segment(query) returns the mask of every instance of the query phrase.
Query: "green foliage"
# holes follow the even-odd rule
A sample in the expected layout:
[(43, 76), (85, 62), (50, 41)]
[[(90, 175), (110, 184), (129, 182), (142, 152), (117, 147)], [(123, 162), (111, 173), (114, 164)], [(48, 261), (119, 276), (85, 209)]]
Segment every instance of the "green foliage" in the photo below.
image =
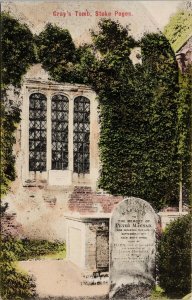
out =
[(165, 26), (164, 31), (164, 33), (167, 38), (170, 42), (174, 50), (174, 51), (178, 51), (179, 49), (186, 41), (191, 35), (192, 21), (192, 12), (191, 10), (187, 10), (182, 8), (183, 9), (178, 10), (178, 12), (171, 17), (169, 23)]
[[(100, 103), (101, 130), (100, 133), (100, 148), (102, 167), (100, 179), (100, 187), (114, 194), (129, 195), (141, 197), (152, 203), (154, 207), (158, 209), (167, 203), (174, 202), (178, 192), (179, 172), (179, 167), (177, 153), (177, 108), (178, 70), (174, 55), (169, 43), (163, 35), (157, 34), (147, 34), (141, 39), (142, 59), (142, 66), (136, 65), (135, 68), (126, 53), (130, 53), (130, 48), (119, 51), (120, 47), (117, 40), (112, 49), (104, 54), (102, 58), (98, 61), (96, 72), (97, 76), (92, 84), (98, 94)], [(95, 40), (105, 39), (107, 41), (105, 28), (101, 27), (99, 34), (100, 39), (94, 36)]]
[(20, 85), (20, 81), (23, 74), (24, 75), (27, 69), (31, 64), (35, 62), (35, 60), (33, 36), (31, 32), (28, 27), (24, 24), (22, 24), (7, 13), (2, 12), (1, 16), (2, 34), (1, 38), (2, 40), (2, 83), (7, 85), (12, 84), (16, 86)]
[(22, 250), (21, 246), (13, 240), (9, 240), (5, 241), (1, 241), (1, 245), (0, 268), (0, 286), (1, 296), (3, 300), (12, 300), (33, 299), (36, 295), (35, 290), (35, 286), (34, 281), (32, 277), (18, 270), (17, 266), (15, 262), (16, 258), (15, 253)]
[(136, 44), (135, 40), (130, 36), (128, 34), (128, 29), (127, 27), (125, 28), (121, 26), (119, 22), (115, 22), (109, 19), (105, 20), (103, 20), (98, 23), (100, 30), (99, 34), (92, 31), (91, 32), (92, 37), (95, 48), (100, 51), (101, 54), (106, 54), (111, 51), (115, 50), (116, 54), (119, 51), (123, 51), (121, 55), (129, 55), (130, 53), (130, 48), (133, 48)]
[[(141, 197), (150, 202), (158, 209), (165, 205), (176, 201), (178, 193), (179, 173), (178, 148), (178, 131), (177, 116), (178, 102), (177, 93), (179, 89), (178, 82), (178, 69), (174, 54), (167, 39), (161, 34), (146, 34), (140, 42), (142, 53), (142, 65), (134, 66), (129, 57), (131, 49), (139, 45), (129, 34), (129, 30), (118, 23), (111, 20), (101, 20), (98, 32), (91, 32), (93, 43), (89, 45), (84, 45), (76, 49), (68, 32), (55, 26), (49, 25), (37, 38), (40, 58), (45, 68), (50, 71), (53, 80), (83, 83), (91, 85), (98, 95), (100, 114), (100, 156), (102, 165), (99, 186), (105, 190), (113, 194), (129, 195)], [(47, 53), (49, 48), (53, 49), (51, 54)], [(62, 43), (60, 37), (64, 36)]]
[(152, 292), (150, 300), (169, 300), (165, 294), (163, 289), (157, 285)]
[[(4, 256), (9, 255), (8, 251), (11, 251), (11, 255), (13, 256), (11, 261), (15, 260), (19, 261), (33, 259), (38, 259), (42, 256), (52, 254), (54, 254), (61, 251), (65, 251), (66, 249), (65, 243), (60, 242), (58, 241), (52, 242), (45, 240), (30, 240), (28, 239), (16, 240), (12, 238), (7, 238), (9, 239), (2, 240), (1, 243), (3, 249), (7, 251), (8, 252), (4, 252)], [(4, 261), (6, 257), (3, 257)]]
[[(16, 87), (20, 87), (21, 80), (27, 69), (35, 60), (35, 56), (33, 39), (33, 35), (26, 25), (21, 24), (15, 19), (8, 14), (3, 12), (1, 15), (1, 22), (2, 28), (1, 32), (2, 54), (2, 66), (1, 97), (2, 101), (0, 109), (1, 121), (1, 194), (4, 194), (8, 191), (9, 183), (15, 179), (15, 170), (14, 168), (15, 158), (13, 154), (13, 146), (15, 142), (14, 132), (20, 119), (20, 110), (9, 98), (7, 91), (9, 85)], [(20, 272), (14, 262), (15, 258), (14, 252), (18, 245), (12, 241), (8, 241), (5, 243), (1, 242), (0, 280), (1, 296), (3, 300), (12, 300), (29, 299), (34, 298), (35, 294), (34, 290), (35, 286), (32, 278), (29, 276)], [(1, 214), (6, 212), (7, 204), (4, 206), (1, 205)]]
[(60, 82), (79, 83), (89, 83), (88, 70), (92, 70), (94, 66), (95, 58), (92, 45), (85, 44), (80, 46), (76, 48), (69, 31), (50, 24), (48, 24), (44, 30), (35, 38), (39, 60), (47, 71), (49, 71), (50, 76), (56, 81)]
[(183, 197), (184, 202), (192, 203), (192, 170), (191, 166), (192, 158), (192, 131), (191, 133), (192, 127), (192, 96), (191, 92), (192, 80), (192, 66), (189, 66), (185, 73), (180, 75), (180, 83), (179, 100), (178, 119), (179, 139), (178, 148), (179, 158), (182, 170), (182, 179), (184, 192)]
[(12, 238), (7, 238), (1, 241), (1, 245), (0, 268), (0, 278), (1, 286), (0, 284), (1, 295), (3, 300), (9, 300), (18, 299), (16, 300), (25, 299), (34, 299), (35, 295), (35, 284), (33, 278), (22, 272), (17, 268), (15, 261), (21, 260), (38, 259), (45, 255), (54, 254), (58, 252), (65, 251), (65, 244), (57, 241), (51, 242), (44, 240), (30, 240), (26, 239), (22, 240), (15, 240)]
[(96, 67), (97, 63), (97, 60), (95, 56), (94, 51), (93, 45), (83, 44), (85, 45), (79, 46), (76, 50), (76, 61), (72, 66), (71, 64), (70, 73), (70, 77), (68, 77), (70, 83), (71, 82), (85, 84), (89, 84), (92, 82), (91, 78), (91, 74), (95, 74), (94, 71)]
[(33, 36), (31, 32), (25, 24), (21, 24), (15, 19), (7, 13), (1, 13), (1, 21), (2, 29), (1, 33), (2, 51), (2, 70), (1, 95), (2, 101), (0, 109), (1, 119), (1, 195), (6, 193), (10, 182), (15, 179), (15, 174), (14, 165), (15, 159), (13, 153), (13, 145), (15, 142), (14, 132), (16, 128), (17, 124), (20, 120), (20, 110), (8, 98), (6, 90), (10, 84), (16, 87), (20, 87), (21, 80), (27, 69), (35, 60)]
[(23, 240), (17, 241), (16, 243), (20, 248), (14, 252), (17, 260), (40, 259), (39, 258), (44, 255), (54, 254), (61, 251), (65, 251), (65, 243), (62, 243), (58, 241), (52, 242), (50, 242), (46, 240), (31, 240), (25, 239)]
[(174, 221), (168, 226), (163, 234), (158, 246), (159, 254), (158, 269), (159, 267), (159, 281), (160, 285), (165, 291), (169, 295), (174, 295), (178, 297), (183, 296), (190, 292), (191, 284), (191, 215), (187, 215), (178, 219)]
[(1, 194), (5, 194), (8, 188), (10, 182), (14, 180), (15, 178), (15, 167), (14, 169), (15, 158), (13, 154), (13, 145), (15, 142), (14, 132), (17, 126), (17, 124), (20, 120), (20, 109), (14, 106), (10, 106), (10, 110), (8, 111), (5, 109), (3, 105), (1, 107), (1, 174), (0, 178), (1, 190)]
[(178, 106), (178, 92), (179, 88), (178, 83), (178, 68), (174, 54), (168, 41), (163, 35), (147, 34), (141, 40), (143, 77), (145, 80), (143, 83), (142, 100), (144, 103), (144, 111), (147, 117), (146, 119), (147, 123), (145, 141), (147, 142), (143, 151), (144, 155), (143, 159), (143, 163), (146, 167), (143, 179), (142, 181), (147, 183), (145, 194), (150, 193), (149, 197), (155, 199), (161, 199), (161, 205), (170, 204), (174, 204), (178, 196), (179, 166), (177, 150), (178, 134), (178, 118), (177, 114)]
[(45, 70), (49, 71), (51, 76), (57, 81), (65, 80), (66, 81), (70, 81), (70, 75), (71, 71), (70, 70), (76, 58), (75, 53), (75, 46), (73, 42), (72, 38), (68, 30), (59, 28), (55, 25), (48, 23), (46, 26), (45, 30), (40, 33), (36, 38), (37, 51), (39, 59), (45, 69)]

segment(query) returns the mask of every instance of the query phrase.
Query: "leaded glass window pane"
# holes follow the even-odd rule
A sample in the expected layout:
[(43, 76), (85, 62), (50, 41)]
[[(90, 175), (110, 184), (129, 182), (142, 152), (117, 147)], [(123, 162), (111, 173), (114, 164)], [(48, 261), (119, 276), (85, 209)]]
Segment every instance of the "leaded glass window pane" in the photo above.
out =
[(84, 173), (89, 173), (90, 165), (89, 153), (90, 135), (90, 101), (86, 97), (80, 96), (74, 99), (74, 125), (73, 132), (74, 130), (73, 141), (73, 152), (74, 168), (74, 172), (79, 173), (77, 174)]
[(34, 93), (30, 95), (29, 102), (29, 171), (39, 171), (41, 172), (46, 170), (46, 143), (47, 145), (46, 136), (46, 119), (47, 105), (47, 101), (46, 96), (40, 93)]
[(68, 165), (68, 120), (69, 102), (68, 98), (63, 95), (59, 94), (52, 97), (52, 103), (52, 155), (52, 169), (55, 170), (63, 170), (67, 169)]

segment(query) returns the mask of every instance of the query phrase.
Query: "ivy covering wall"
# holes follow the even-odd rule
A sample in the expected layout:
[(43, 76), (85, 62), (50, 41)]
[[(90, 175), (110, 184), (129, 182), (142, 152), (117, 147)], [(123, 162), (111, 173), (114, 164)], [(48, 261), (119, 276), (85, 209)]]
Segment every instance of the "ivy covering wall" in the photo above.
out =
[[(192, 203), (192, 96), (191, 92), (192, 78), (192, 66), (189, 66), (182, 75), (180, 72), (179, 81), (179, 102), (178, 117), (179, 135), (178, 150), (180, 165), (180, 180), (182, 183), (182, 194), (184, 203), (188, 202)], [(184, 0), (179, 6), (175, 14), (171, 16), (168, 23), (164, 29), (164, 33), (171, 45), (175, 52), (178, 52), (188, 41), (191, 37), (192, 17), (192, 9), (190, 0)]]
[[(100, 139), (99, 143), (101, 164), (99, 187), (113, 194), (141, 197), (150, 202), (154, 208), (159, 209), (164, 206), (178, 203), (181, 160), (185, 163), (180, 153), (185, 156), (186, 139), (181, 142), (181, 128), (185, 130), (181, 123), (186, 121), (186, 117), (179, 115), (185, 102), (180, 100), (181, 91), (178, 79), (178, 68), (173, 50), (164, 35), (160, 33), (156, 34), (152, 33), (145, 34), (140, 41), (136, 41), (130, 35), (128, 29), (111, 20), (102, 20), (99, 24), (99, 30), (91, 32), (92, 43), (76, 47), (68, 30), (49, 24), (45, 28), (38, 36), (33, 37), (25, 25), (21, 25), (17, 39), (14, 34), (14, 44), (19, 43), (17, 48), (23, 50), (14, 55), (13, 60), (22, 66), (18, 75), (15, 67), (13, 79), (9, 83), (17, 84), (15, 78), (20, 78), (30, 64), (35, 61), (35, 51), (37, 59), (49, 73), (54, 80), (59, 81), (82, 83), (90, 85), (97, 93), (99, 102), (100, 124)], [(142, 63), (134, 65), (129, 56), (133, 48), (140, 46)], [(12, 28), (18, 28), (10, 16), (6, 15), (8, 24), (13, 21)], [(5, 67), (5, 83), (8, 83), (6, 74), (12, 71)], [(21, 36), (22, 29), (24, 32), (25, 42)], [(24, 52), (23, 61), (19, 55)], [(9, 30), (5, 30), (4, 35), (8, 34)], [(8, 40), (4, 38), (4, 44)]]
[(13, 153), (13, 145), (15, 142), (14, 132), (20, 119), (20, 110), (9, 98), (7, 94), (7, 90), (10, 84), (17, 94), (20, 86), (22, 76), (25, 74), (28, 68), (35, 60), (34, 41), (32, 33), (26, 25), (21, 24), (7, 13), (1, 13), (1, 41), (2, 45), (1, 62), (1, 99), (4, 99), (1, 103), (1, 193), (5, 194), (9, 185), (9, 183), (15, 179), (15, 174), (14, 165), (15, 159)]
[[(1, 117), (1, 183), (1, 194), (6, 194), (9, 188), (10, 182), (14, 180), (16, 175), (14, 166), (15, 160), (13, 152), (13, 146), (15, 142), (15, 138), (14, 134), (20, 119), (20, 109), (8, 95), (7, 91), (11, 87), (14, 91), (16, 96), (19, 91), (21, 80), (27, 69), (35, 60), (35, 56), (33, 35), (26, 25), (22, 25), (15, 19), (8, 14), (2, 12), (1, 17), (1, 43), (2, 47), (1, 72), (1, 101), (0, 111)], [(16, 265), (14, 251), (18, 246), (15, 241), (9, 241), (4, 239), (4, 243), (2, 242), (3, 238), (0, 235), (0, 246), (1, 250), (0, 257), (0, 292), (3, 300), (24, 299), (31, 299), (36, 297), (34, 280), (30, 276), (19, 271)], [(8, 204), (2, 205), (1, 202), (0, 209), (1, 215), (4, 214), (7, 208)]]
[(192, 203), (192, 95), (191, 91), (192, 81), (192, 65), (187, 68), (184, 74), (180, 74), (179, 79), (179, 84), (180, 88), (178, 98), (179, 100), (178, 119), (179, 136), (178, 143), (178, 151), (180, 167), (180, 177), (181, 175), (180, 181), (182, 182), (182, 186), (183, 202), (188, 205)]
[[(58, 37), (54, 43), (59, 43), (60, 34), (66, 35), (59, 50), (59, 58), (51, 52), (47, 52), (45, 64), (43, 60), (43, 65), (50, 73), (55, 80), (62, 81), (85, 83), (91, 85), (98, 95), (100, 116), (100, 139), (99, 143), (101, 163), (102, 164), (99, 182), (99, 187), (113, 194), (142, 197), (158, 209), (166, 205), (176, 204), (178, 201), (180, 173), (180, 165), (178, 151), (179, 132), (178, 117), (178, 112), (180, 104), (179, 97), (178, 67), (176, 62), (174, 53), (168, 41), (163, 34), (145, 34), (141, 40), (136, 42), (129, 34), (128, 29), (111, 20), (104, 20), (99, 23), (99, 28), (97, 32), (92, 31), (92, 44), (83, 46), (75, 49), (67, 31), (48, 25), (38, 38), (39, 51), (46, 48), (48, 44), (52, 42), (52, 38), (49, 34), (50, 30), (54, 31), (54, 37)], [(142, 64), (133, 65), (129, 57), (132, 49), (137, 46), (141, 47)], [(65, 50), (70, 48), (71, 52), (70, 59), (66, 60)], [(63, 56), (65, 64), (60, 63)]]

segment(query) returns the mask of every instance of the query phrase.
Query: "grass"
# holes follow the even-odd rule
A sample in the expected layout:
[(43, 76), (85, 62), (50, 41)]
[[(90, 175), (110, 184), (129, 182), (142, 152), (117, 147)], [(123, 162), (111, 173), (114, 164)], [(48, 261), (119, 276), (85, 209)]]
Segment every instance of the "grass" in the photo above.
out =
[(67, 258), (66, 257), (66, 251), (64, 248), (64, 250), (54, 253), (46, 254), (39, 257), (39, 259), (55, 259), (59, 260)]
[(22, 240), (12, 241), (12, 249), (11, 249), (14, 254), (17, 261), (29, 260), (36, 259), (34, 260), (43, 259), (64, 259), (66, 256), (66, 247), (64, 242), (57, 241), (53, 242), (52, 242), (45, 240), (34, 240), (24, 239)]

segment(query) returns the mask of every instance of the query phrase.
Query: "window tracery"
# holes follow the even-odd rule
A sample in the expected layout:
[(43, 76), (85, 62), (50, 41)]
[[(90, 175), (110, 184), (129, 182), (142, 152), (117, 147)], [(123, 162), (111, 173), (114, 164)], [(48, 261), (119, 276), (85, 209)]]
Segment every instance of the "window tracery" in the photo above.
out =
[(59, 94), (52, 96), (52, 103), (51, 107), (52, 111), (51, 115), (52, 123), (52, 169), (55, 170), (63, 170), (67, 169), (68, 165), (68, 119), (69, 105), (69, 101), (67, 97), (63, 95)]
[(74, 172), (79, 173), (77, 174), (84, 173), (89, 173), (90, 163), (89, 155), (90, 133), (90, 101), (86, 97), (80, 96), (74, 99), (74, 115), (73, 142), (73, 154), (74, 168)]
[(47, 123), (46, 121), (47, 105), (47, 101), (46, 96), (40, 93), (34, 93), (30, 95), (29, 102), (29, 171), (39, 171), (41, 172), (46, 170), (46, 166), (47, 134), (46, 127)]

